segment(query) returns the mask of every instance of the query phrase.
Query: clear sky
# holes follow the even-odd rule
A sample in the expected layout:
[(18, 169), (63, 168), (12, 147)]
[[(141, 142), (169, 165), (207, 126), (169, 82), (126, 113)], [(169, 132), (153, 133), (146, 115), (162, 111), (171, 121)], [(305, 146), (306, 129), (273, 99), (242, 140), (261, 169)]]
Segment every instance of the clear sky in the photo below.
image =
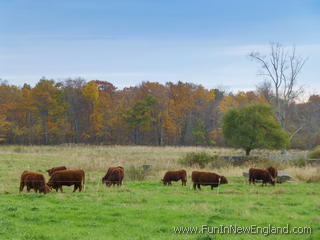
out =
[(175, 82), (179, 80), (201, 84), (209, 88), (222, 86), (234, 90), (243, 90), (254, 89), (256, 84), (262, 79), (257, 76), (258, 65), (250, 60), (247, 55), (251, 50), (267, 51), (268, 43), (276, 41), (289, 46), (295, 44), (298, 54), (309, 58), (299, 79), (300, 83), (306, 86), (311, 93), (320, 91), (320, 0), (219, 0), (56, 0), (0, 0), (0, 77), (12, 84), (21, 85), (25, 83), (34, 84), (43, 76), (60, 80), (70, 77), (82, 77), (88, 80), (97, 79), (109, 81), (119, 88), (136, 85), (143, 81)]

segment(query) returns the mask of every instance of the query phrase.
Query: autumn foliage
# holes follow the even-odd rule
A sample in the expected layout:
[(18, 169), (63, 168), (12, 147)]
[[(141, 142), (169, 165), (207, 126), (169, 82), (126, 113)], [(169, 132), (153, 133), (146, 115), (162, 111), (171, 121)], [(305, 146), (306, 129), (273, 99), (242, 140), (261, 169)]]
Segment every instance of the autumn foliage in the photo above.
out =
[[(182, 82), (161, 84), (156, 82), (143, 82), (138, 86), (121, 89), (117, 89), (111, 82), (96, 80), (88, 82), (82, 79), (70, 79), (60, 82), (43, 78), (34, 87), (26, 84), (21, 87), (16, 86), (0, 81), (0, 143), (11, 144), (50, 144), (73, 143), (98, 144), (132, 144), (161, 146), (166, 145), (190, 145), (207, 146), (212, 145), (225, 146), (226, 142), (222, 136), (221, 121), (223, 114), (233, 107), (241, 107), (247, 104), (260, 103), (267, 103), (263, 97), (255, 91), (241, 92), (235, 94), (222, 91), (218, 89), (207, 89), (200, 85)], [(294, 106), (291, 121), (288, 125), (293, 129), (297, 119), (294, 114), (298, 111), (307, 109), (311, 106), (317, 107), (319, 96), (310, 96), (310, 102)], [(298, 139), (306, 139), (305, 135), (301, 135)], [(310, 129), (310, 134), (316, 131)], [(307, 112), (305, 116), (311, 116)], [(308, 147), (314, 145), (309, 143)], [(318, 119), (316, 115), (313, 119)], [(318, 139), (315, 135), (313, 139)]]

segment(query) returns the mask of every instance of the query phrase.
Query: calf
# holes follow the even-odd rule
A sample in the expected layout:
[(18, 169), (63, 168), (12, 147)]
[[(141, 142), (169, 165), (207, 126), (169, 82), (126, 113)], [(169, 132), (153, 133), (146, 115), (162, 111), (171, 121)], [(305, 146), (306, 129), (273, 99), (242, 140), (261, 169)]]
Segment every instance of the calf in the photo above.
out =
[(78, 188), (80, 193), (82, 191), (82, 187), (84, 187), (85, 181), (85, 172), (82, 170), (60, 170), (62, 171), (58, 171), (54, 172), (50, 179), (49, 178), (48, 186), (54, 188), (58, 193), (58, 188), (62, 193), (63, 191), (62, 186), (70, 186), (74, 185), (74, 188), (73, 192), (75, 192)]
[(111, 187), (109, 186), (113, 185), (117, 184), (118, 186), (122, 185), (122, 183), (124, 176), (124, 168), (120, 166), (116, 167), (110, 167), (105, 175), (102, 179), (102, 183), (105, 183), (107, 187)]
[(59, 167), (54, 167), (50, 169), (46, 170), (48, 172), (49, 176), (52, 176), (53, 173), (57, 171), (63, 170), (67, 170), (68, 169), (64, 166), (57, 166)]
[(193, 171), (192, 174), (193, 187), (196, 191), (196, 188), (201, 189), (200, 185), (207, 186), (211, 186), (211, 190), (214, 188), (212, 187), (217, 187), (222, 184), (227, 184), (228, 182), (228, 181), (225, 177), (212, 172), (205, 172)]
[(35, 172), (25, 171), (21, 174), (20, 183), (19, 193), (20, 192), (22, 192), (24, 188), (24, 186), (27, 186), (27, 190), (29, 193), (31, 189), (34, 189), (35, 192), (37, 193), (37, 192), (46, 194), (46, 193), (50, 192), (50, 187), (46, 184), (45, 183), (45, 179), (43, 175)]
[(268, 183), (269, 183), (274, 186), (275, 184), (275, 182), (271, 175), (267, 170), (263, 169), (254, 168), (250, 168), (249, 171), (249, 184), (253, 183), (254, 184), (255, 184), (255, 180), (262, 180), (262, 186), (267, 184)]
[(185, 170), (181, 170), (177, 171), (167, 171), (164, 176), (162, 180), (165, 186), (166, 185), (171, 185), (171, 181), (177, 181), (181, 180), (182, 184), (182, 186), (186, 186), (187, 178), (187, 174)]

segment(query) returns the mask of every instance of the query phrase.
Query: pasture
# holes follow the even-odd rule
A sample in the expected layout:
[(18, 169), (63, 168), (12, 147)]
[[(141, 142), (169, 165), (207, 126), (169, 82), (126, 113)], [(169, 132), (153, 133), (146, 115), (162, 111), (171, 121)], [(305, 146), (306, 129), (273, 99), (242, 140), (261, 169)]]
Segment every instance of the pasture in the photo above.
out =
[[(61, 146), (0, 146), (0, 239), (33, 240), (41, 240), (90, 239), (94, 240), (115, 239), (192, 239), (196, 240), (223, 239), (227, 240), (238, 239), (269, 239), (273, 240), (284, 239), (311, 239), (318, 240), (320, 236), (320, 184), (303, 181), (305, 175), (319, 174), (319, 167), (303, 167), (281, 166), (298, 180), (298, 184), (278, 184), (274, 186), (261, 187), (259, 183), (250, 187), (241, 176), (248, 166), (228, 167), (216, 169), (208, 166), (204, 169), (225, 175), (230, 183), (213, 190), (204, 186), (201, 191), (193, 191), (190, 178), (191, 172), (197, 167), (184, 167), (179, 164), (179, 159), (189, 152), (196, 151), (203, 151), (214, 154), (239, 154), (239, 150), (187, 147), (124, 147), (84, 146), (65, 145)], [(43, 173), (48, 181), (45, 169), (64, 164), (69, 168), (86, 170), (86, 190), (81, 193), (72, 193), (73, 187), (64, 187), (64, 193), (52, 192), (46, 195), (31, 193), (18, 193), (20, 173), (25, 169)], [(179, 234), (174, 232), (173, 227), (192, 227), (229, 225), (231, 224), (241, 226), (284, 226), (288, 224), (292, 227), (312, 227), (312, 235), (305, 234), (271, 235), (266, 237), (261, 234), (255, 235), (244, 234), (238, 235)], [(152, 168), (143, 181), (134, 181), (125, 177), (123, 187), (107, 188), (101, 184), (101, 179), (109, 166), (121, 165), (126, 169), (132, 166), (140, 167), (144, 164), (151, 164)], [(160, 181), (165, 171), (185, 168), (188, 173), (187, 187), (182, 187), (180, 182), (166, 188)]]

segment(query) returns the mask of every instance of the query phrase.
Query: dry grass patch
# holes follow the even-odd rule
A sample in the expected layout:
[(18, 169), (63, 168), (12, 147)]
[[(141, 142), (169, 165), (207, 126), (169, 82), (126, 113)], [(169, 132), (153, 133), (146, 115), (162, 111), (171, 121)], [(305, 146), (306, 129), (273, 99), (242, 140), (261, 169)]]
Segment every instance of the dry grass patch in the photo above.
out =
[(301, 181), (312, 182), (320, 182), (320, 167), (308, 166), (304, 167), (291, 167), (286, 169), (286, 171), (296, 179)]

